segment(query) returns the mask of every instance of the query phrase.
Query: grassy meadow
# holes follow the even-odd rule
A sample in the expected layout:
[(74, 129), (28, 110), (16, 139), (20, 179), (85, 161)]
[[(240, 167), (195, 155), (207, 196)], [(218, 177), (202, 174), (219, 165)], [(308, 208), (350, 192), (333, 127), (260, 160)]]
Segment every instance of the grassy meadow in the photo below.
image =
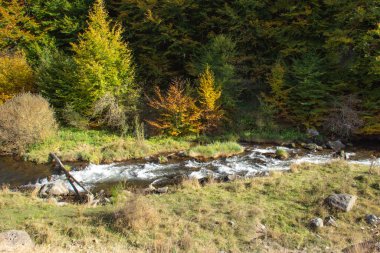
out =
[[(292, 166), (291, 172), (273, 173), (268, 177), (239, 180), (227, 183), (210, 183), (201, 187), (197, 181), (184, 181), (181, 185), (169, 187), (169, 193), (161, 195), (143, 195), (124, 190), (120, 190), (113, 204), (92, 208), (81, 205), (70, 204), (60, 207), (26, 194), (11, 192), (5, 189), (0, 193), (0, 230), (15, 229), (24, 229), (31, 234), (37, 244), (36, 252), (137, 252), (295, 252), (303, 250), (307, 252), (338, 252), (347, 246), (371, 239), (379, 239), (379, 228), (368, 226), (363, 219), (367, 213), (380, 214), (380, 170), (372, 170), (370, 174), (367, 166), (350, 165), (340, 160), (324, 165), (301, 164)], [(349, 193), (359, 197), (353, 209), (347, 213), (331, 210), (323, 204), (325, 198), (332, 193)], [(308, 223), (314, 217), (324, 218), (332, 214), (337, 220), (337, 227), (326, 226), (316, 231), (309, 228)]]

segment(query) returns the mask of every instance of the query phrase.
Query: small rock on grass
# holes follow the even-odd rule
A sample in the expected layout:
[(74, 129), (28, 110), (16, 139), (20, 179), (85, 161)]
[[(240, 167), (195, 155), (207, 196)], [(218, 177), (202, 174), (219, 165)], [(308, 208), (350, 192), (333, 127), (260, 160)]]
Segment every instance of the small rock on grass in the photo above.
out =
[(34, 246), (34, 244), (29, 235), (27, 232), (20, 230), (11, 230), (0, 233), (0, 252), (31, 252)]
[(337, 227), (337, 224), (335, 218), (333, 216), (329, 216), (325, 218), (324, 223), (326, 226), (332, 226)]
[(365, 220), (368, 224), (372, 225), (375, 225), (380, 224), (380, 218), (372, 214), (368, 214), (365, 216)]
[(320, 228), (324, 226), (323, 220), (321, 218), (317, 217), (315, 219), (314, 217), (311, 221), (310, 219), (310, 227), (314, 229), (316, 229)]

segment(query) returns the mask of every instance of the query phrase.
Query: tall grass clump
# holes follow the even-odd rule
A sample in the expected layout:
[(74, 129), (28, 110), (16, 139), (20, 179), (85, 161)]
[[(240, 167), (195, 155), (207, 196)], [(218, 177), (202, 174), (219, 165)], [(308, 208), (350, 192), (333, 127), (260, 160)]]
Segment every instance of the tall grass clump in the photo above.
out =
[(44, 140), (55, 134), (57, 130), (57, 124), (54, 116), (54, 112), (47, 101), (39, 95), (36, 95), (28, 93), (23, 93), (9, 100), (0, 107), (0, 151), (7, 153), (23, 154), (26, 150), (28, 146)]
[(125, 234), (129, 229), (135, 231), (141, 231), (152, 228), (160, 222), (159, 214), (154, 207), (150, 204), (148, 199), (141, 196), (135, 196), (128, 200), (124, 207), (115, 213), (115, 221), (114, 225), (116, 229)]
[(237, 154), (241, 153), (245, 150), (242, 146), (235, 142), (216, 142), (211, 144), (205, 145), (199, 145), (189, 149), (189, 156), (192, 157), (213, 158), (222, 157), (226, 157)]

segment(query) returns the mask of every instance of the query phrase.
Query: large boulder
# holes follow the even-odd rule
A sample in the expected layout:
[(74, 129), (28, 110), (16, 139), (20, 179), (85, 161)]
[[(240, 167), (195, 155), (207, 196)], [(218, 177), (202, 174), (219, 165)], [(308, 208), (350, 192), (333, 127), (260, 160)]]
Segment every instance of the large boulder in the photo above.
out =
[(42, 186), (39, 192), (39, 196), (41, 197), (56, 196), (68, 195), (69, 193), (69, 189), (65, 182), (61, 180), (54, 181), (56, 182), (46, 184)]
[(338, 152), (345, 148), (345, 145), (339, 140), (335, 141), (328, 141), (327, 143), (327, 147), (328, 147), (336, 152)]
[(325, 200), (326, 204), (333, 208), (339, 209), (346, 212), (350, 211), (353, 207), (356, 201), (357, 197), (353, 195), (345, 194), (332, 194)]
[(27, 232), (20, 230), (11, 230), (0, 233), (0, 252), (30, 252), (33, 250), (34, 244), (29, 235)]

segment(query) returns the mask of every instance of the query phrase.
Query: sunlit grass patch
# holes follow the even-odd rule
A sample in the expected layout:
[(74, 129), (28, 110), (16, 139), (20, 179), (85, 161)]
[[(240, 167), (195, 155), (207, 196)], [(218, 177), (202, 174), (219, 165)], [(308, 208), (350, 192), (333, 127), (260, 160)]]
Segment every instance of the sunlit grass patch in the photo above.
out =
[(188, 153), (190, 157), (212, 158), (225, 157), (226, 157), (238, 154), (243, 152), (245, 150), (242, 146), (235, 142), (216, 142), (211, 144), (205, 145), (200, 145), (190, 148), (189, 152)]
[(136, 158), (142, 158), (146, 156), (156, 155), (160, 153), (170, 152), (174, 152), (182, 150), (187, 150), (190, 146), (190, 142), (186, 140), (167, 138), (153, 138), (145, 140), (137, 140), (130, 136), (123, 137), (103, 131), (93, 130), (60, 129), (56, 137), (50, 139), (38, 144), (31, 146), (25, 155), (25, 159), (31, 161), (39, 163), (45, 163), (49, 161), (49, 152), (54, 152), (60, 157), (62, 161), (82, 161), (94, 163), (107, 163), (121, 161)]

